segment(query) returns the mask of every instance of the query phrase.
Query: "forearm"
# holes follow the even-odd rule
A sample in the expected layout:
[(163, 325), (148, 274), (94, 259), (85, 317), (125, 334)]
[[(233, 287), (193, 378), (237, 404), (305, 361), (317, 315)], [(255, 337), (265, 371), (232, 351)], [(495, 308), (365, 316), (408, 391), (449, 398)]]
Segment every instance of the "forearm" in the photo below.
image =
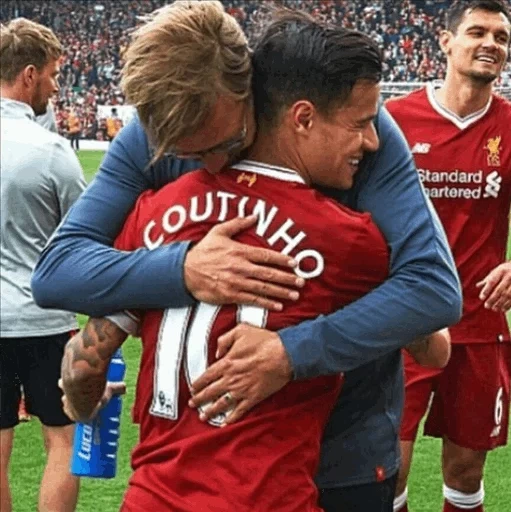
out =
[(35, 300), (41, 307), (63, 309), (98, 317), (114, 312), (126, 309), (164, 309), (170, 307), (183, 307), (193, 303), (193, 299), (189, 294), (185, 286), (183, 276), (183, 263), (189, 244), (184, 242), (162, 247), (151, 251), (143, 249), (131, 252), (118, 251), (99, 243), (78, 237), (63, 241), (47, 248), (46, 258), (41, 259), (37, 269), (32, 278), (32, 289)]
[(388, 281), (361, 299), (328, 316), (322, 316), (294, 327), (283, 329), (279, 333), (293, 367), (295, 379), (303, 379), (349, 371), (396, 350), (403, 348), (416, 338), (424, 336), (456, 322), (460, 316), (460, 291), (457, 286), (457, 282), (443, 280), (432, 276), (432, 280), (437, 286), (429, 286), (415, 280), (416, 271), (409, 271)]
[(111, 321), (104, 318), (90, 318), (84, 329), (72, 338), (66, 345), (61, 367), (62, 388), (69, 403), (75, 412), (79, 421), (88, 421), (103, 395), (105, 388), (108, 368), (111, 357), (127, 338), (127, 334)]

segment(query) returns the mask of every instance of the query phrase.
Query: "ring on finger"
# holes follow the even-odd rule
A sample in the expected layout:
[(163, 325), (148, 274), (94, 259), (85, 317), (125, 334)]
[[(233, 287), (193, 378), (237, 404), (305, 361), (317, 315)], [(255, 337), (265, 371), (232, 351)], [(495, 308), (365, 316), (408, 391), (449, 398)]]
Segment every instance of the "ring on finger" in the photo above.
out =
[(229, 405), (231, 405), (235, 403), (235, 400), (232, 394), (228, 391), (222, 395), (223, 400)]

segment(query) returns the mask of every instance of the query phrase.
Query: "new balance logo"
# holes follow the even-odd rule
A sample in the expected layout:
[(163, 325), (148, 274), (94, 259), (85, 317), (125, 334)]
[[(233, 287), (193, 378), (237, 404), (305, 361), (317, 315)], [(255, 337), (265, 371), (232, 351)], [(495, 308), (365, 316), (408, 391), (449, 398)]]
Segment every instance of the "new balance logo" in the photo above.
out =
[(497, 198), (501, 187), (502, 177), (495, 171), (488, 175), (486, 179), (486, 185), (484, 191), (483, 197), (486, 198), (492, 197), (493, 198)]
[(237, 183), (241, 183), (245, 181), (249, 187), (251, 187), (256, 183), (257, 179), (257, 175), (253, 173), (251, 174), (247, 174), (243, 171), (237, 178)]
[(428, 154), (430, 150), (431, 146), (431, 144), (427, 143), (423, 143), (417, 142), (413, 147), (411, 151), (414, 154)]

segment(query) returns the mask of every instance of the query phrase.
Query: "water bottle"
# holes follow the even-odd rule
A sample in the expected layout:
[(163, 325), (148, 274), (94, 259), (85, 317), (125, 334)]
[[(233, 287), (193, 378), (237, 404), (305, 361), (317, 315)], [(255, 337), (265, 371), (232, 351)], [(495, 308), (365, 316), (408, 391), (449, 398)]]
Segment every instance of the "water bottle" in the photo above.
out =
[[(119, 437), (121, 408), (122, 403), (120, 395), (112, 397), (110, 401), (101, 409), (95, 419), (88, 423), (76, 423), (75, 430), (73, 451), (71, 463), (71, 473), (76, 476), (83, 476), (99, 478), (113, 478), (116, 473), (118, 441)], [(114, 382), (119, 382), (124, 379), (125, 365), (121, 350), (117, 349), (110, 362), (107, 375), (107, 381)]]

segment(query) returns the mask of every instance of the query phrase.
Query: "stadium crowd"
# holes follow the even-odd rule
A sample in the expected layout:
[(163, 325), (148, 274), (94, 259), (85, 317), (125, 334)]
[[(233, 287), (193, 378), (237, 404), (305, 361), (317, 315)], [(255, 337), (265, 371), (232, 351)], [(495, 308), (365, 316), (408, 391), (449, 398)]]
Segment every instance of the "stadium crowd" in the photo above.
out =
[[(68, 117), (75, 115), (81, 120), (81, 138), (104, 140), (108, 139), (105, 119), (98, 115), (98, 105), (124, 105), (124, 98), (119, 84), (124, 52), (128, 44), (131, 31), (137, 26), (142, 15), (170, 2), (166, 0), (86, 0), (58, 0), (42, 2), (28, 2), (21, 0), (3, 0), (0, 9), (0, 18), (2, 22), (21, 16), (34, 20), (53, 29), (65, 47), (60, 82), (61, 88), (59, 96), (55, 101), (55, 109), (59, 131), (68, 135)], [(278, 4), (307, 11), (320, 18), (369, 34), (380, 43), (384, 57), (384, 82), (421, 82), (438, 79), (444, 76), (446, 69), (445, 61), (436, 41), (444, 25), (444, 14), (449, 2), (445, 0), (280, 0), (222, 0), (228, 12), (238, 20), (251, 42), (260, 34), (269, 17), (268, 6)], [(501, 80), (501, 85), (510, 87), (510, 65)]]

